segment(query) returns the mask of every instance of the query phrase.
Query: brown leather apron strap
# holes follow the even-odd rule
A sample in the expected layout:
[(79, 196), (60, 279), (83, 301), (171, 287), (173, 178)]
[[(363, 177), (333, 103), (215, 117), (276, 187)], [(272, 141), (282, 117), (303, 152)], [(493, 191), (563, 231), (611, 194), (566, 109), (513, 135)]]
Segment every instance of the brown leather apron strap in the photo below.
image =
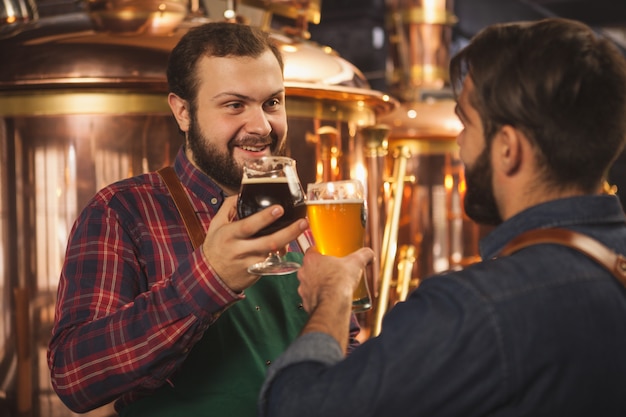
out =
[(181, 184), (179, 179), (172, 166), (166, 166), (157, 171), (165, 183), (182, 218), (188, 234), (192, 242), (194, 249), (200, 246), (203, 242), (205, 237), (205, 233), (201, 224), (197, 217), (185, 191)]
[(626, 287), (626, 257), (613, 251), (595, 239), (583, 234), (566, 229), (556, 228), (549, 229), (537, 229), (529, 231), (520, 235), (507, 244), (501, 252), (501, 255), (509, 255), (525, 247), (537, 244), (550, 243), (563, 245), (577, 250), (585, 254), (606, 268)]

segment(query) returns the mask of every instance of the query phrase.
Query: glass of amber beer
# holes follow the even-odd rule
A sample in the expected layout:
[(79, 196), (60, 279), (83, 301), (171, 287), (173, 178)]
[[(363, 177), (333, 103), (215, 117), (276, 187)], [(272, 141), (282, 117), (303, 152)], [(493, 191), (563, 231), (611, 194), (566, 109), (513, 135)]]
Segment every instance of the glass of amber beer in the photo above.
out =
[[(355, 251), (362, 247), (364, 242), (367, 219), (363, 185), (358, 179), (307, 184), (307, 214), (316, 247), (322, 254), (340, 257)], [(361, 312), (369, 310), (372, 306), (371, 300), (364, 269), (359, 284), (353, 295), (353, 312)]]
[[(269, 156), (253, 160), (245, 161), (243, 169), (243, 175), (237, 205), (238, 218), (244, 218), (272, 205), (279, 204), (284, 208), (284, 214), (273, 223), (257, 233), (255, 237), (271, 234), (306, 216), (305, 195), (296, 170), (296, 161), (287, 157)], [(264, 261), (253, 265), (248, 268), (248, 272), (259, 275), (283, 275), (293, 272), (299, 268), (300, 264), (283, 260), (278, 250), (269, 254), (268, 258)]]

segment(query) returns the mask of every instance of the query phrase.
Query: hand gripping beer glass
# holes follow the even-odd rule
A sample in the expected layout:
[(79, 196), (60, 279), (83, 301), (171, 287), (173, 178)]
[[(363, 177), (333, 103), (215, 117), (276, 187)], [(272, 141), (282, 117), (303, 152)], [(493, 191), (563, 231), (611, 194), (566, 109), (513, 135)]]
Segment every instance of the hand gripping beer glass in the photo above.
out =
[[(284, 208), (284, 214), (274, 222), (257, 233), (255, 238), (273, 233), (306, 216), (305, 196), (297, 173), (295, 160), (287, 157), (270, 156), (244, 162), (243, 175), (238, 199), (237, 208), (239, 218), (244, 218), (272, 205), (279, 204)], [(258, 275), (284, 275), (295, 271), (301, 266), (297, 263), (287, 261), (281, 258), (279, 251), (275, 251), (268, 256), (265, 261), (253, 265), (248, 268), (249, 272)]]
[[(307, 185), (307, 212), (309, 224), (317, 247), (321, 254), (342, 257), (363, 247), (366, 227), (366, 211), (363, 184), (357, 180), (343, 180), (311, 184)], [(372, 306), (364, 270), (363, 269), (358, 286), (353, 295), (353, 313), (368, 311)]]

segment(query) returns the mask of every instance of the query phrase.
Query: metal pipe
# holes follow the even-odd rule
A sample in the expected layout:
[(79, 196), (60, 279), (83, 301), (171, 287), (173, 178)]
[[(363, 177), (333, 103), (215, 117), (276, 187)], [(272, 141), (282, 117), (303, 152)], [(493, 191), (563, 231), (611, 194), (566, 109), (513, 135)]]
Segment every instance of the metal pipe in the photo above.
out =
[(389, 298), (389, 288), (391, 284), (397, 244), (398, 230), (405, 178), (407, 167), (407, 162), (410, 157), (409, 147), (403, 146), (397, 148), (394, 154), (394, 171), (392, 180), (393, 196), (390, 205), (390, 215), (387, 220), (385, 226), (382, 244), (381, 257), (381, 263), (382, 267), (381, 274), (380, 290), (374, 326), (372, 333), (373, 336), (377, 336), (381, 330), (383, 317), (387, 310)]
[(361, 129), (361, 134), (363, 138), (365, 147), (365, 157), (367, 172), (368, 238), (367, 245), (372, 248), (376, 256), (373, 262), (372, 271), (370, 278), (372, 292), (375, 299), (378, 295), (380, 272), (380, 260), (382, 237), (381, 221), (383, 214), (380, 210), (382, 203), (382, 191), (384, 180), (384, 165), (387, 158), (387, 138), (390, 130), (389, 127), (382, 125), (366, 126)]
[[(398, 274), (396, 290), (397, 292), (397, 301), (404, 301), (408, 295), (412, 283), (413, 285), (412, 274), (414, 265), (418, 256), (416, 246), (412, 245), (402, 245), (399, 252), (398, 261)], [(415, 281), (419, 284), (419, 278)]]

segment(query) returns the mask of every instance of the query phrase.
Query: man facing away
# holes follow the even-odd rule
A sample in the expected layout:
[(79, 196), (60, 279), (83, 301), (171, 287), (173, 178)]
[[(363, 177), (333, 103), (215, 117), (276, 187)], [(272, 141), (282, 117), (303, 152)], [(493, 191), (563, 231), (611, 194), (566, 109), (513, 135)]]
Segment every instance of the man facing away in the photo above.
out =
[[(172, 166), (207, 236), (195, 250), (163, 179), (155, 172), (116, 182), (98, 192), (79, 215), (71, 232), (59, 285), (55, 322), (48, 357), (53, 387), (65, 404), (75, 412), (85, 412), (113, 401), (120, 416), (255, 416), (256, 401), (267, 367), (298, 334), (306, 320), (295, 275), (258, 277), (247, 272), (247, 267), (264, 259), (269, 251), (289, 245), (288, 259), (300, 261), (303, 255), (294, 240), (308, 228), (304, 219), (263, 238), (251, 237), (283, 214), (284, 210), (277, 204), (245, 219), (234, 221), (243, 160), (283, 153), (287, 130), (282, 55), (267, 33), (250, 26), (219, 22), (190, 28), (171, 53), (167, 71), (170, 93), (167, 100), (185, 140)], [(350, 344), (356, 344), (357, 322), (351, 317)]]
[(622, 417), (626, 415), (626, 297), (626, 269), (616, 276), (585, 254), (561, 244), (535, 244), (506, 255), (502, 249), (525, 232), (564, 229), (597, 240), (611, 251), (626, 254), (626, 217), (617, 197), (601, 193), (608, 169), (623, 148), (626, 137), (626, 63), (620, 51), (580, 22), (561, 19), (495, 25), (486, 28), (452, 59), (450, 72), (457, 97), (456, 112), (464, 127), (457, 140), (466, 170), (467, 192), (464, 204), (468, 216), (480, 223), (497, 225), (480, 243), (483, 261), (461, 270), (426, 278), (407, 299), (387, 312), (380, 335), (367, 341), (343, 359), (351, 290), (358, 279), (360, 269), (374, 256), (367, 247), (344, 258), (325, 257), (311, 247), (298, 274), (305, 309), (312, 314), (301, 335), (271, 367), (258, 402), (261, 417), (347, 416), (464, 416), (582, 416)]

